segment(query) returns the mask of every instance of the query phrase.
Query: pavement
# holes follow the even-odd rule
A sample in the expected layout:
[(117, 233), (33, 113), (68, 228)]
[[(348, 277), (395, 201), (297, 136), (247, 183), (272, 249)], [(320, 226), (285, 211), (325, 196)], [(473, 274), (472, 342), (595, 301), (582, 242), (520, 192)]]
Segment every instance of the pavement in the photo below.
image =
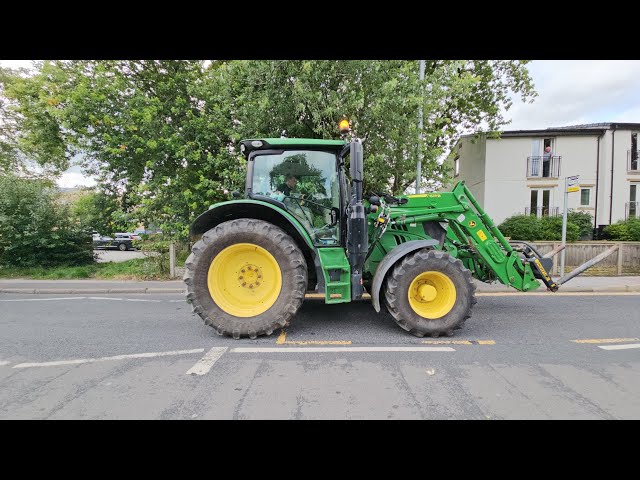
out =
[[(16, 279), (0, 279), (0, 293), (47, 294), (117, 294), (132, 293), (139, 294), (150, 293), (185, 293), (185, 284), (180, 280), (158, 281), (110, 281), (89, 279), (85, 280), (38, 280)], [(640, 276), (596, 277), (586, 276), (582, 277), (578, 276), (561, 286), (559, 291), (568, 292), (640, 292)], [(517, 292), (517, 290), (499, 283), (487, 284), (476, 281), (477, 292)], [(543, 285), (536, 291), (544, 291)]]

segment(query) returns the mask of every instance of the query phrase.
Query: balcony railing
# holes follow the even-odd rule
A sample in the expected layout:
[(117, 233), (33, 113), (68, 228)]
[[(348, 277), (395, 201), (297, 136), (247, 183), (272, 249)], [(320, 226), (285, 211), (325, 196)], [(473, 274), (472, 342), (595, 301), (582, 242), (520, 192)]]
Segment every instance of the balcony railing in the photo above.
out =
[(545, 160), (545, 156), (529, 156), (527, 159), (527, 178), (559, 178), (560, 174), (561, 156), (553, 156), (549, 157)]
[(638, 159), (640, 155), (640, 151), (636, 150), (628, 150), (627, 153), (628, 160), (627, 165), (627, 170), (630, 171), (636, 172), (640, 170), (639, 165), (640, 161), (639, 163)]
[(559, 207), (537, 207), (532, 209), (531, 207), (525, 207), (525, 215), (534, 215), (538, 217), (547, 216), (553, 216), (551, 217), (559, 216)]
[(640, 219), (640, 201), (635, 201), (633, 202), (627, 202), (625, 208), (625, 219), (627, 220), (635, 218), (636, 219)]

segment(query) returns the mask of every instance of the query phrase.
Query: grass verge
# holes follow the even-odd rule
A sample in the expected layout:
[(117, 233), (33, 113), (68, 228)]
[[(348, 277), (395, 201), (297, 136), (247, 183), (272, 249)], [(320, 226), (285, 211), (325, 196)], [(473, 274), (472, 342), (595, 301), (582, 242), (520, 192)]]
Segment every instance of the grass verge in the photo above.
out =
[(168, 274), (161, 269), (157, 261), (151, 258), (138, 258), (122, 262), (95, 263), (83, 266), (53, 267), (49, 268), (35, 267), (24, 268), (0, 266), (0, 278), (16, 278), (53, 280), (74, 279), (101, 279), (124, 280), (168, 280)]

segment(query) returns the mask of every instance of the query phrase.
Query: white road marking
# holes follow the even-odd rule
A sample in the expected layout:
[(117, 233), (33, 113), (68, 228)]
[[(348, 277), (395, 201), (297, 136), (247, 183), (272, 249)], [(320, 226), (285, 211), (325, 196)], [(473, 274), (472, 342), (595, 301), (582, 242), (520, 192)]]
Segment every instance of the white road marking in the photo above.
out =
[(607, 350), (620, 350), (625, 349), (640, 348), (640, 344), (626, 344), (624, 345), (614, 345), (598, 346), (599, 348)]
[(12, 299), (0, 300), (0, 301), (5, 302), (14, 302), (35, 301), (44, 301), (65, 300), (75, 300), (84, 299), (88, 297), (66, 297), (64, 298), (48, 298), (26, 299)]
[(325, 353), (336, 352), (454, 352), (455, 349), (448, 347), (254, 347), (239, 347), (230, 349), (230, 352), (239, 353), (305, 353), (314, 353), (321, 352)]
[(13, 368), (44, 367), (50, 366), (71, 365), (104, 361), (137, 358), (148, 358), (164, 356), (190, 354), (204, 352), (204, 347), (199, 349), (185, 350), (162, 352), (154, 352), (135, 354), (129, 354), (98, 358), (82, 359), (69, 360), (35, 363), (23, 363), (13, 366)]
[(197, 363), (186, 372), (187, 375), (204, 375), (208, 373), (214, 364), (226, 351), (229, 347), (214, 347), (209, 350), (205, 356), (200, 359)]
[(122, 298), (108, 297), (88, 297), (89, 299), (100, 300), (121, 300), (119, 301), (126, 300)]
[(12, 362), (6, 361), (0, 361), (0, 366), (7, 365), (11, 363)]
[(168, 300), (168, 302), (186, 302), (186, 300), (184, 299), (180, 299), (182, 300)]
[(139, 299), (125, 299), (126, 301), (137, 302), (162, 302), (162, 300), (157, 300)]

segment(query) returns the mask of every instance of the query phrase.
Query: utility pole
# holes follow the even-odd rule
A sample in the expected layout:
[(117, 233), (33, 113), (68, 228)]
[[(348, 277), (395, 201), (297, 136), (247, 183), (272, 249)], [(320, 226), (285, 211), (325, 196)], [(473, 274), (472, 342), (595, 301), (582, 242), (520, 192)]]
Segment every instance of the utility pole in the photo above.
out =
[[(564, 194), (564, 208), (563, 212), (562, 235), (562, 245), (566, 247), (566, 232), (567, 224), (568, 202), (568, 179), (569, 178), (565, 177)], [(565, 263), (565, 256), (566, 248), (561, 251), (561, 256), (560, 277), (564, 277)]]
[(418, 157), (417, 166), (416, 189), (416, 194), (420, 193), (421, 173), (422, 154), (423, 124), (423, 109), (422, 105), (423, 101), (423, 87), (425, 68), (425, 60), (420, 60), (419, 65), (419, 75), (421, 95), (421, 102), (419, 106), (418, 121), (419, 134)]

